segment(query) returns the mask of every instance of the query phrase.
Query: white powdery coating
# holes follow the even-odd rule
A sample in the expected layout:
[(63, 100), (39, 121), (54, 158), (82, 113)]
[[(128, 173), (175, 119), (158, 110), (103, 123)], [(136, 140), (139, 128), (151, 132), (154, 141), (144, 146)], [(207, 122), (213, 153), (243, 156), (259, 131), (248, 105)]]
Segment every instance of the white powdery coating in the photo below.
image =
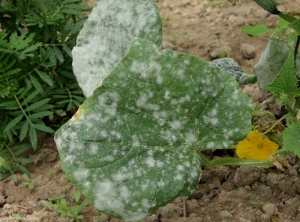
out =
[[(158, 14), (154, 1), (139, 1), (138, 4), (130, 1), (116, 0), (112, 1), (108, 0), (101, 0), (94, 8), (89, 18), (85, 24), (78, 37), (77, 46), (73, 48), (72, 54), (73, 56), (73, 70), (79, 84), (82, 89), (85, 96), (89, 97), (97, 87), (101, 85), (104, 78), (109, 74), (125, 55), (129, 50), (132, 40), (136, 37), (144, 37), (154, 42), (158, 41), (160, 37), (160, 28), (153, 28), (157, 22)], [(162, 81), (158, 78), (158, 82)]]
[(75, 170), (73, 173), (73, 175), (76, 180), (77, 181), (81, 183), (82, 182), (86, 181), (89, 175), (89, 170), (87, 169), (77, 169), (79, 170)]
[(147, 213), (143, 212), (130, 212), (130, 211), (126, 209), (126, 207), (130, 201), (130, 196), (132, 195), (130, 189), (125, 186), (123, 186), (119, 188), (117, 186), (118, 183), (113, 182), (108, 180), (105, 181), (96, 183), (94, 187), (95, 200), (94, 204), (97, 209), (100, 209), (104, 211), (108, 211), (113, 212), (119, 215), (126, 221), (137, 221), (147, 216)]
[(188, 144), (190, 145), (196, 142), (197, 142), (197, 136), (191, 131), (187, 132), (189, 133), (185, 133), (185, 137)]

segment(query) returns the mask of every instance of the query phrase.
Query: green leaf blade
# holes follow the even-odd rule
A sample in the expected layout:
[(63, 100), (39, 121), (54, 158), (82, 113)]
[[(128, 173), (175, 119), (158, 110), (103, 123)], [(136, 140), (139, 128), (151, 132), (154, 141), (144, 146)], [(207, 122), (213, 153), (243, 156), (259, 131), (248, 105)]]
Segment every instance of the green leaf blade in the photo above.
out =
[(262, 24), (257, 24), (259, 25), (251, 26), (245, 26), (242, 28), (242, 32), (253, 36), (261, 36), (267, 34), (269, 30), (268, 29), (266, 25)]
[(45, 98), (47, 99), (44, 99), (32, 104), (25, 109), (24, 111), (27, 112), (34, 110), (41, 107), (46, 104), (52, 99), (48, 98)]
[(11, 121), (9, 123), (5, 128), (4, 131), (7, 131), (11, 129), (19, 123), (22, 119), (24, 115), (22, 114), (21, 114), (16, 117)]
[(70, 121), (61, 127), (55, 134), (55, 139), (64, 169), (69, 176), (79, 187), (95, 207), (102, 212), (122, 218), (129, 221), (139, 220), (173, 200), (182, 197), (187, 197), (193, 193), (201, 175), (200, 158), (198, 153), (203, 149), (227, 148), (234, 143), (244, 138), (252, 127), (251, 120), (251, 99), (241, 92), (238, 84), (231, 74), (189, 55), (176, 53), (170, 50), (165, 50), (160, 53), (154, 43), (140, 39), (135, 39), (128, 53), (113, 71), (84, 103)]
[(282, 105), (290, 105), (295, 98), (295, 97), (300, 96), (300, 92), (297, 88), (297, 84), (298, 80), (297, 81), (296, 74), (294, 64), (294, 57), (292, 49), (290, 49), (289, 55), (286, 61), (281, 69), (279, 74), (278, 74), (273, 82), (265, 87), (268, 89), (274, 94), (277, 98), (278, 103)]
[(299, 138), (300, 132), (300, 122), (295, 122), (297, 123), (292, 123), (285, 131), (284, 129), (283, 136), (283, 144), (282, 151), (288, 151), (292, 152), (299, 157), (300, 157), (300, 147), (299, 140), (294, 138)]

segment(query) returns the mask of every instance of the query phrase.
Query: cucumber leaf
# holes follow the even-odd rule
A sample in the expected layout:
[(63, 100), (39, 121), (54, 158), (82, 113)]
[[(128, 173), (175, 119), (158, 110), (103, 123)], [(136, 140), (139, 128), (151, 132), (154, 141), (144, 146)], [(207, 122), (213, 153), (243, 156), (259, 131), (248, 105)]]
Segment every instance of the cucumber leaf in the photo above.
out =
[(94, 91), (93, 95), (86, 99), (75, 115), (55, 133), (55, 140), (60, 154), (63, 167), (67, 174), (99, 211), (129, 221), (135, 221), (139, 220), (175, 199), (192, 195), (201, 175), (200, 158), (199, 152), (204, 149), (227, 148), (238, 141), (243, 139), (252, 127), (251, 120), (251, 99), (243, 94), (233, 76), (229, 73), (204, 61), (200, 61), (196, 57), (186, 54), (182, 54), (169, 50), (159, 52), (155, 44), (145, 39), (135, 39), (128, 53), (111, 73), (104, 79), (103, 84)]
[(158, 8), (154, 0), (104, 0), (100, 0), (94, 8), (90, 16), (84, 25), (78, 36), (77, 45), (72, 49), (73, 61), (73, 70), (78, 82), (84, 93), (85, 97), (89, 97), (98, 86), (100, 86), (104, 78), (110, 73), (126, 54), (130, 47), (132, 41), (135, 37), (146, 38), (155, 43), (159, 46), (162, 39), (162, 22), (160, 17)]

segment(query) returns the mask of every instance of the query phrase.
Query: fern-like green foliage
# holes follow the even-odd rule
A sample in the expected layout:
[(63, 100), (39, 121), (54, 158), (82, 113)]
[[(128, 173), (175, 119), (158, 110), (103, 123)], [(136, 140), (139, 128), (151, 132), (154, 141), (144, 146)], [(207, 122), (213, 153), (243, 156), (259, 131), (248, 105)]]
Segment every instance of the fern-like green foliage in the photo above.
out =
[[(56, 121), (61, 117), (72, 113), (83, 102), (84, 98), (72, 71), (72, 65), (71, 50), (75, 44), (78, 33), (86, 19), (83, 12), (91, 9), (87, 6), (81, 4), (79, 0), (42, 0), (38, 1), (26, 0), (1, 0), (0, 5), (0, 157), (8, 163), (14, 165), (10, 167), (14, 171), (19, 169), (28, 174), (28, 170), (26, 171), (16, 157), (31, 147), (38, 149), (38, 135), (43, 132), (50, 133), (54, 132), (53, 128), (58, 127), (62, 124), (64, 120)], [(10, 172), (0, 164), (0, 179), (5, 178)], [(21, 142), (21, 146), (13, 146), (17, 142)]]

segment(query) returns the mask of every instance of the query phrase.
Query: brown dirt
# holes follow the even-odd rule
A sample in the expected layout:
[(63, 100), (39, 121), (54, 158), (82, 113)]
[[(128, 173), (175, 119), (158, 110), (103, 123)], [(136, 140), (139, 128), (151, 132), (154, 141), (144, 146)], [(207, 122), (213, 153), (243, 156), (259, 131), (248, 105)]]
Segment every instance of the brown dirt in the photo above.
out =
[[(267, 169), (240, 167), (230, 167), (224, 166), (213, 169), (204, 169), (202, 178), (194, 194), (186, 201), (180, 200), (169, 204), (156, 213), (146, 218), (143, 222), (209, 222), (293, 222), (300, 221), (300, 180), (299, 176), (300, 170), (300, 164), (295, 160), (290, 168), (286, 168), (283, 173), (275, 168)], [(250, 0), (242, 0), (234, 7), (225, 1), (214, 0), (159, 0), (158, 3), (161, 10), (161, 16), (165, 19), (163, 48), (169, 48), (182, 52), (190, 53), (204, 60), (210, 60), (229, 53), (248, 73), (252, 73), (252, 67), (258, 60), (268, 41), (268, 36), (254, 37), (241, 33), (241, 29), (244, 25), (264, 23), (272, 30), (276, 25), (277, 17), (267, 13)], [(11, 177), (0, 182), (0, 221), (16, 221), (11, 213), (17, 213), (29, 221), (70, 221), (70, 219), (61, 217), (55, 210), (43, 210), (43, 206), (49, 204), (48, 198), (60, 195), (65, 195), (68, 203), (72, 204), (71, 195), (76, 189), (65, 177), (60, 164), (58, 154), (52, 136), (41, 137), (40, 150), (30, 155), (36, 162), (28, 166), (31, 171), (30, 178), (34, 185), (32, 191), (25, 184), (21, 174), (17, 174), (19, 181), (16, 185)], [(113, 222), (122, 221), (99, 213), (91, 206), (86, 206), (81, 213), (84, 217), (81, 221)], [(260, 93), (256, 85), (246, 85), (244, 91), (256, 100), (260, 100), (266, 96)], [(299, 6), (299, 2), (291, 1), (290, 2)]]

